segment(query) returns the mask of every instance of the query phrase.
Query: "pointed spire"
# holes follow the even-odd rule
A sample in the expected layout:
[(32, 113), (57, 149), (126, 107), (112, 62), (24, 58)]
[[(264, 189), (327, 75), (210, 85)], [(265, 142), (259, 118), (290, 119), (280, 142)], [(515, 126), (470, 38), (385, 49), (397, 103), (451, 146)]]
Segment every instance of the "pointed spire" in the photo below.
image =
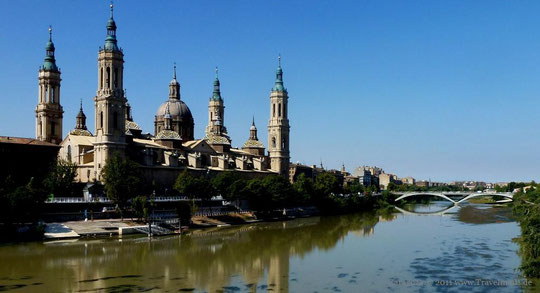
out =
[(180, 85), (178, 81), (177, 80), (176, 68), (176, 64), (174, 61), (173, 70), (173, 78), (170, 83), (169, 86), (169, 99), (180, 100)]
[(278, 58), (278, 66), (276, 72), (276, 79), (275, 84), (272, 90), (272, 91), (276, 91), (281, 92), (285, 91), (285, 89), (283, 85), (283, 72), (281, 66), (281, 56), (279, 53)]
[(218, 69), (217, 65), (215, 70), (216, 74), (216, 77), (214, 82), (214, 86), (213, 95), (211, 99), (212, 100), (218, 101), (222, 100), (221, 94), (220, 91), (220, 82), (218, 76)]
[(257, 133), (257, 129), (255, 125), (254, 118), (254, 116), (253, 115), (252, 126), (250, 128), (250, 135), (249, 140), (258, 140)]
[(111, 0), (110, 7), (110, 18), (113, 19), (113, 7), (114, 9), (113, 1)]
[(110, 9), (110, 18), (107, 23), (107, 36), (105, 41), (104, 50), (109, 51), (120, 51), (119, 47), (117, 46), (116, 31), (117, 28), (113, 17), (113, 3), (111, 0)]
[(86, 117), (83, 111), (82, 102), (82, 98), (80, 101), (80, 110), (77, 116), (76, 117), (76, 125), (75, 129), (85, 130), (87, 129), (86, 124)]
[(52, 40), (52, 26), (49, 26), (48, 30), (49, 32), (49, 39), (46, 45), (46, 56), (45, 56), (43, 65), (42, 69), (45, 70), (53, 70), (57, 71), (58, 69), (55, 62), (55, 48), (54, 44)]

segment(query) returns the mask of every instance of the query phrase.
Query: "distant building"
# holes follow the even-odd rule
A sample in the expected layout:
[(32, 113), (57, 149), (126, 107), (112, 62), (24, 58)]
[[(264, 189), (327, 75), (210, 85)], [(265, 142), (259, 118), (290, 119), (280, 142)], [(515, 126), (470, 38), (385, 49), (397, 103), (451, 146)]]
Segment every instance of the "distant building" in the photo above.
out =
[(402, 178), (399, 180), (403, 183), (401, 184), (414, 185), (416, 183), (415, 179), (412, 177), (404, 177), (406, 178)]
[(398, 180), (397, 176), (393, 174), (389, 174), (384, 173), (380, 174), (379, 173), (378, 179), (379, 177), (379, 186), (381, 190), (385, 190), (387, 189), (389, 184), (392, 183), (398, 184), (398, 185), (402, 183), (400, 180)]
[(418, 187), (428, 187), (430, 186), (430, 182), (429, 181), (421, 180), (423, 181), (417, 181), (416, 184)]

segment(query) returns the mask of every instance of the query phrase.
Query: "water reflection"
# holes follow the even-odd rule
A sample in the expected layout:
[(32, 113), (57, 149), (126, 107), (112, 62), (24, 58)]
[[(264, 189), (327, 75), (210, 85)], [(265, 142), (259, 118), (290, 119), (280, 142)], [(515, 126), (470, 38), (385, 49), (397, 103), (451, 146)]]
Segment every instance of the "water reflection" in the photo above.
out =
[[(50, 243), (34, 243), (0, 246), (0, 290), (52, 292), (91, 292), (154, 291), (259, 292), (265, 291), (296, 292), (419, 292), (459, 292), (463, 291), (482, 292), (522, 292), (519, 286), (492, 287), (470, 286), (437, 287), (434, 282), (442, 280), (469, 281), (479, 279), (511, 281), (519, 278), (517, 246), (511, 239), (519, 235), (519, 226), (512, 221), (510, 208), (478, 204), (464, 204), (445, 212), (445, 216), (430, 216), (420, 217), (390, 212), (382, 214), (368, 213), (331, 217), (298, 219), (293, 221), (266, 223), (193, 231), (191, 235), (156, 238), (137, 237), (101, 240), (78, 240)], [(445, 202), (433, 202), (427, 205), (423, 204), (407, 206), (406, 210), (418, 213), (439, 212), (452, 206)]]
[(376, 224), (380, 221), (394, 220), (395, 215), (378, 216), (374, 212), (336, 217), (308, 218), (284, 222), (265, 223), (200, 231), (195, 231), (191, 235), (149, 239), (143, 237), (105, 240), (87, 240), (51, 243), (35, 243), (0, 246), (0, 258), (2, 262), (0, 269), (0, 290), (17, 288), (53, 292), (100, 290), (115, 292), (125, 290), (202, 290), (210, 292), (223, 291), (272, 291), (288, 292), (291, 279), (289, 260), (294, 256), (302, 258), (313, 251), (329, 251), (350, 232), (354, 235), (363, 237), (372, 235)]

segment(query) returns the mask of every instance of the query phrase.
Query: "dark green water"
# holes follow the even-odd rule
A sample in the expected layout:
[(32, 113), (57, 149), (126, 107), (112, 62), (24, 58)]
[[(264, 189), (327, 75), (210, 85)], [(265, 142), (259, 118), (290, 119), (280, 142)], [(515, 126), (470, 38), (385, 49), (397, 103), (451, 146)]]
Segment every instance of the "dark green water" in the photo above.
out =
[[(513, 220), (508, 208), (472, 204), (456, 208), (443, 215), (411, 215), (398, 212), (384, 216), (367, 213), (330, 217), (300, 219), (286, 222), (263, 223), (200, 231), (195, 231), (190, 235), (156, 238), (137, 237), (5, 245), (0, 246), (0, 290), (12, 290), (16, 292), (117, 292), (146, 291), (267, 292), (523, 292), (525, 287), (514, 284), (520, 281), (518, 247), (512, 240), (520, 234), (519, 226)], [(445, 209), (447, 203), (437, 202), (430, 205), (409, 206), (409, 210), (427, 212)]]

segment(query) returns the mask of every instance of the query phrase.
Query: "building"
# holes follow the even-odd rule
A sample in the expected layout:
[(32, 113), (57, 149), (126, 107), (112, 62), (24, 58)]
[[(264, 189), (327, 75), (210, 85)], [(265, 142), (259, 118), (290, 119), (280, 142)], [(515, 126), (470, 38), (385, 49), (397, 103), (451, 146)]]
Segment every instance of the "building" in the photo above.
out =
[(60, 148), (58, 145), (48, 142), (30, 138), (24, 138), (0, 136), (0, 160), (2, 163), (2, 168), (0, 168), (0, 183), (3, 184), (8, 176), (17, 184), (26, 184), (30, 178), (38, 178), (42, 179), (48, 174), (56, 160)]
[(413, 177), (405, 177), (398, 179), (403, 183), (401, 184), (411, 185), (415, 185), (416, 181)]
[(85, 183), (103, 180), (101, 174), (108, 158), (116, 154), (126, 157), (140, 164), (141, 171), (147, 181), (154, 181), (160, 186), (171, 186), (178, 174), (184, 170), (205, 174), (235, 170), (244, 173), (248, 176), (263, 176), (273, 174), (289, 175), (289, 146), (288, 93), (284, 86), (280, 57), (279, 56), (275, 82), (270, 94), (270, 119), (268, 125), (268, 154), (265, 154), (265, 146), (258, 138), (254, 118), (249, 129), (249, 136), (241, 148), (233, 147), (225, 123), (225, 101), (222, 96), (217, 69), (212, 92), (208, 106), (208, 124), (203, 138), (195, 139), (194, 128), (195, 120), (188, 106), (181, 98), (181, 85), (177, 77), (177, 68), (174, 64), (172, 79), (169, 84), (168, 98), (158, 107), (154, 120), (154, 134), (142, 134), (142, 130), (132, 116), (126, 90), (123, 86), (124, 68), (124, 51), (119, 46), (116, 32), (117, 28), (113, 15), (113, 7), (111, 3), (110, 10), (110, 17), (107, 23), (105, 43), (98, 51), (98, 84), (94, 104), (95, 127), (93, 133), (86, 127), (86, 116), (81, 105), (79, 113), (76, 118), (75, 128), (62, 140), (62, 107), (60, 103), (60, 72), (56, 64), (51, 29), (46, 49), (46, 55), (44, 63), (39, 72), (39, 90), (38, 105), (36, 109), (36, 139), (61, 145), (59, 156), (75, 163), (78, 168), (77, 181)]

